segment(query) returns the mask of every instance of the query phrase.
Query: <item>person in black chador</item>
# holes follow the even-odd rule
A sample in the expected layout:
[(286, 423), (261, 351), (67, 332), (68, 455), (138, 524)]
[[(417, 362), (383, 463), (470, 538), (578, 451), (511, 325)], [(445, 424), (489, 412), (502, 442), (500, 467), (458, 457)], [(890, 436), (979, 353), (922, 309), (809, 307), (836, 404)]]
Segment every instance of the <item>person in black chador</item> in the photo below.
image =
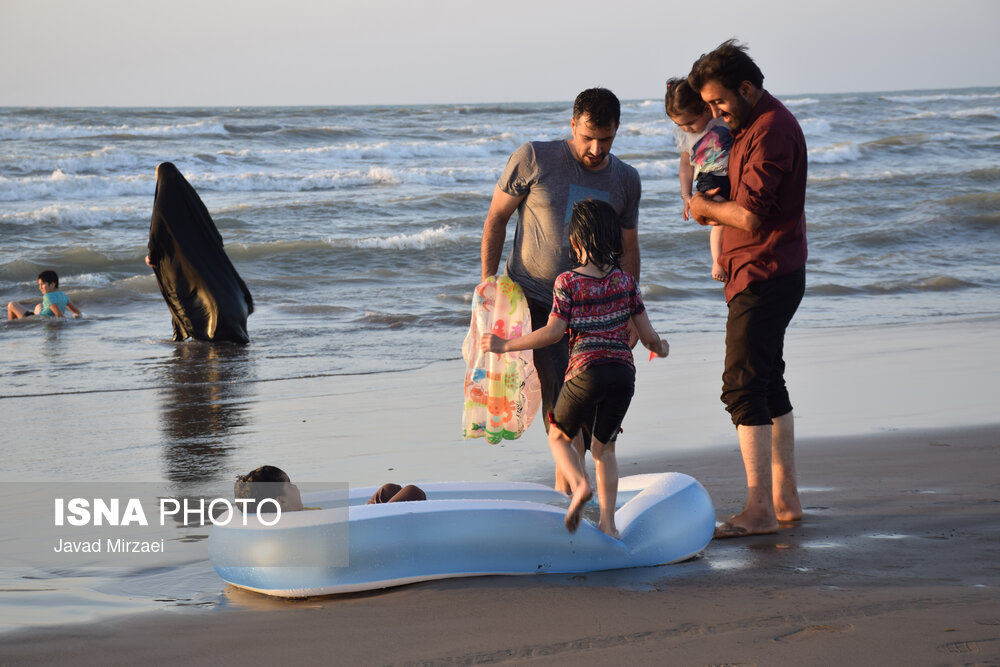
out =
[(173, 321), (173, 340), (179, 341), (190, 337), (214, 342), (229, 341), (244, 344), (249, 341), (246, 326), (247, 318), (253, 311), (252, 296), (223, 249), (223, 241), (207, 209), (194, 189), (172, 163), (164, 162), (156, 167), (156, 186), (146, 263), (154, 269), (161, 292), (171, 312)]

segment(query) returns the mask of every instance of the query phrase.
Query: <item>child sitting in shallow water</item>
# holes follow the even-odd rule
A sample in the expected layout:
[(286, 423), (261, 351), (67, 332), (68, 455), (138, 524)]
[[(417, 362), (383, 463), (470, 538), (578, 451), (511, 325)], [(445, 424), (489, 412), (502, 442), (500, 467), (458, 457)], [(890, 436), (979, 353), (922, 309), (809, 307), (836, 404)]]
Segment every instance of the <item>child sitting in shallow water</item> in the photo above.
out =
[(559, 471), (570, 484), (572, 499), (564, 523), (570, 532), (576, 532), (584, 506), (593, 493), (581, 460), (572, 446), (572, 439), (585, 423), (591, 427), (591, 448), (595, 463), (600, 511), (599, 530), (614, 538), (618, 536), (614, 518), (619, 476), (615, 450), (616, 439), (634, 391), (635, 370), (630, 341), (629, 323), (634, 325), (645, 347), (660, 357), (668, 356), (669, 344), (652, 329), (635, 279), (619, 267), (623, 244), (615, 210), (605, 201), (585, 200), (574, 205), (569, 226), (570, 244), (579, 268), (558, 275), (555, 283), (552, 311), (545, 326), (524, 336), (507, 340), (492, 334), (484, 334), (480, 342), (482, 350), (498, 353), (544, 347), (561, 339), (568, 328), (570, 332), (570, 357), (564, 384), (549, 420), (549, 447)]
[(63, 317), (66, 311), (71, 312), (76, 319), (80, 317), (81, 311), (71, 302), (66, 294), (58, 290), (59, 278), (55, 271), (47, 270), (41, 272), (37, 278), (38, 286), (43, 296), (42, 301), (32, 311), (20, 303), (13, 301), (9, 302), (7, 306), (8, 319), (13, 320), (35, 315), (46, 317)]

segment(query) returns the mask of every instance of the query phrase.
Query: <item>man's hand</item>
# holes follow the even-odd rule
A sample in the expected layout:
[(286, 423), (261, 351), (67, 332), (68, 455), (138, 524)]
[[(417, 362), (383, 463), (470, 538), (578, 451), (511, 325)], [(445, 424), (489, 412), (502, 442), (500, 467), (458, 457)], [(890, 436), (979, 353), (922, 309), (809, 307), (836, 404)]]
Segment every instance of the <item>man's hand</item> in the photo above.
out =
[(698, 224), (713, 226), (719, 224), (708, 218), (708, 204), (712, 202), (707, 193), (697, 192), (686, 202), (688, 206), (690, 217), (695, 220)]

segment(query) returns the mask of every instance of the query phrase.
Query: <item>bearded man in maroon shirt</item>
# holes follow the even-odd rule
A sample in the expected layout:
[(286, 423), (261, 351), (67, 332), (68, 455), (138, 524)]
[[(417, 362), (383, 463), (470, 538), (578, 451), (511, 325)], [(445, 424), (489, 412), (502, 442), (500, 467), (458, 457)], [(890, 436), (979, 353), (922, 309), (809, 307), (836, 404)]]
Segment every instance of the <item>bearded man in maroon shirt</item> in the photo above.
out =
[(794, 464), (794, 433), (792, 407), (784, 379), (783, 345), (785, 332), (804, 294), (807, 251), (804, 205), (807, 173), (807, 149), (801, 128), (792, 114), (762, 87), (763, 75), (744, 47), (731, 39), (700, 58), (694, 65), (687, 81), (709, 106), (714, 116), (727, 122), (734, 138), (729, 158), (730, 201), (714, 201), (710, 193), (696, 193), (691, 202), (690, 215), (702, 225), (723, 225), (721, 263), (729, 276), (724, 292), (729, 309), (722, 399), (735, 424), (746, 471), (748, 492), (745, 509), (715, 530), (716, 538), (775, 533), (782, 523), (799, 520), (802, 515)]

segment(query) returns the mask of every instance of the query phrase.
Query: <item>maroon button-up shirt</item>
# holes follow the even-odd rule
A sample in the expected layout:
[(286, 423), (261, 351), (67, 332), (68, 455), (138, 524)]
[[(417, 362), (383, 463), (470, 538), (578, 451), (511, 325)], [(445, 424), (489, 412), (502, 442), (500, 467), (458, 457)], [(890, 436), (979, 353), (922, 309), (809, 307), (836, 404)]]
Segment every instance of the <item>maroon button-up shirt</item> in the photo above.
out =
[(803, 268), (807, 258), (806, 225), (804, 206), (807, 175), (807, 151), (804, 136), (798, 122), (785, 106), (764, 90), (763, 95), (752, 109), (744, 128), (735, 133), (728, 166), (733, 201), (762, 219), (762, 225), (753, 233), (725, 226), (722, 235), (722, 252), (719, 263), (728, 271), (729, 279), (725, 286), (725, 297), (727, 302), (753, 282), (781, 276)]

